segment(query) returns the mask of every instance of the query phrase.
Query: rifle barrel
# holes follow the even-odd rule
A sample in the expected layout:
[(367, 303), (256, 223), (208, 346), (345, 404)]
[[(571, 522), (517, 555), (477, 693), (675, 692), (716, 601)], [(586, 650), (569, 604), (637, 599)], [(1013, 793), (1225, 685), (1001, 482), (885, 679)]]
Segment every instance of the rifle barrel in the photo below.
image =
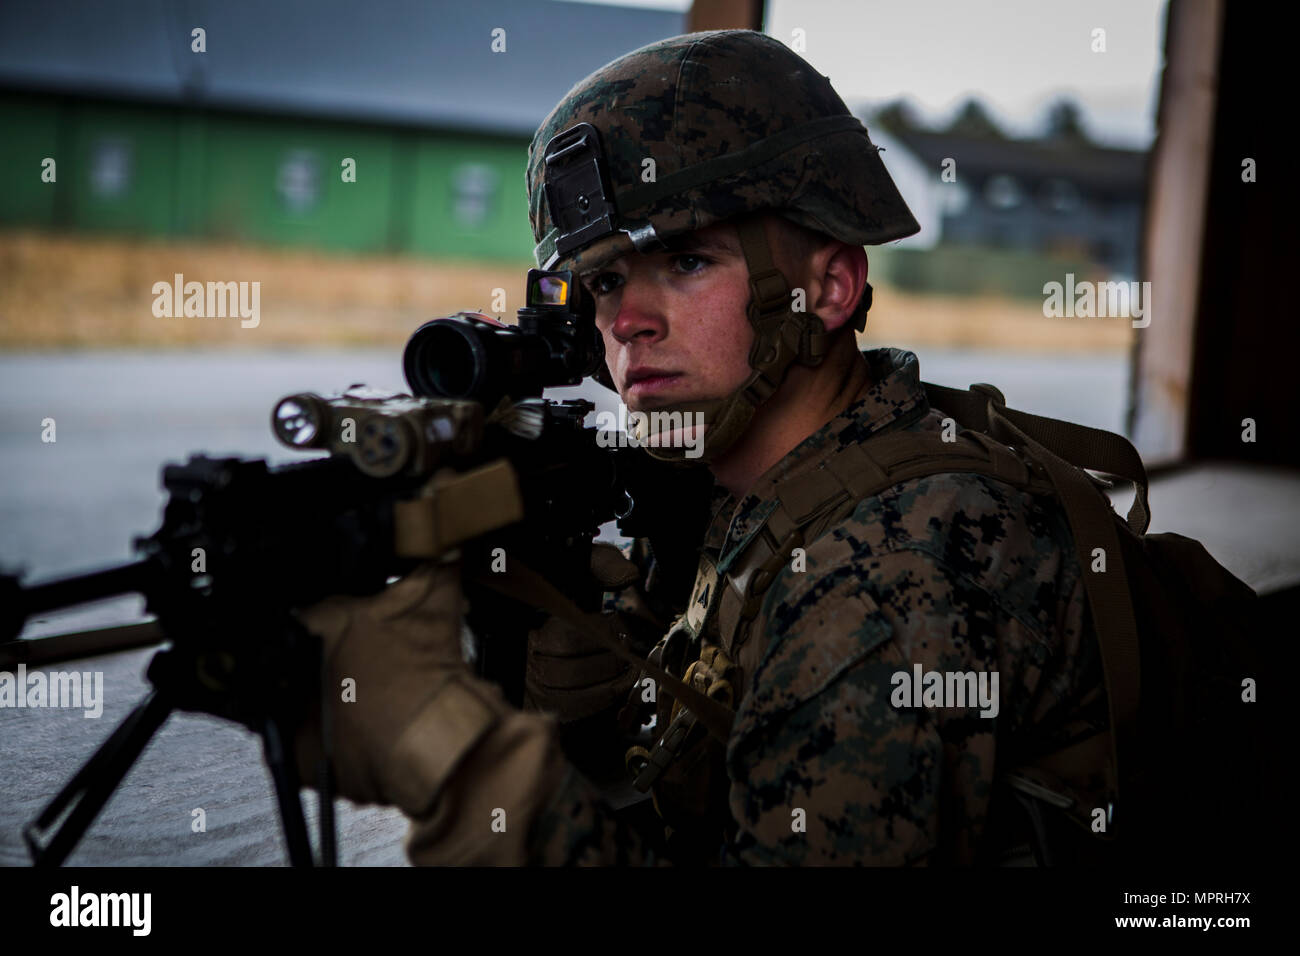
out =
[(138, 561), (100, 571), (71, 576), (31, 585), (23, 585), (18, 599), (25, 616), (42, 611), (53, 610), (129, 593), (140, 591), (145, 584), (147, 561)]

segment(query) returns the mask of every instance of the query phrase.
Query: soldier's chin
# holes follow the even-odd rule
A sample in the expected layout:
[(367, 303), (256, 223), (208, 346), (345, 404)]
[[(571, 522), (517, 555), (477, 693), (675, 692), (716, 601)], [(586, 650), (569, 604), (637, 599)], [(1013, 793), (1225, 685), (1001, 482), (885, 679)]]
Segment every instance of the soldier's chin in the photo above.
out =
[(653, 432), (647, 436), (644, 444), (650, 447), (684, 449), (685, 453), (684, 457), (688, 459), (698, 458), (702, 455), (704, 438), (709, 426), (702, 422)]
[(628, 412), (649, 412), (659, 409), (667, 409), (683, 400), (681, 398), (653, 395), (641, 397), (633, 397), (629, 398), (621, 396)]

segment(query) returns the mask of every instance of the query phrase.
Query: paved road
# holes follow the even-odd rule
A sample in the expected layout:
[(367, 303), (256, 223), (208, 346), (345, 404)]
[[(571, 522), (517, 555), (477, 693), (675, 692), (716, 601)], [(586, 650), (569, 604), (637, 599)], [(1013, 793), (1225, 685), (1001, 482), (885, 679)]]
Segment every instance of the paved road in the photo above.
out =
[[(291, 461), (294, 455), (273, 442), (267, 422), (274, 401), (293, 391), (333, 391), (359, 381), (378, 387), (402, 388), (400, 366), (393, 352), (294, 352), (268, 354), (131, 352), (0, 356), (0, 563), (25, 565), (30, 580), (129, 560), (131, 537), (155, 529), (163, 501), (158, 466), (200, 450)], [(199, 716), (174, 716), (140, 760), (70, 863), (125, 865), (270, 864), (285, 860), (272, 798), (257, 739), (237, 727)], [(105, 708), (97, 720), (66, 709), (0, 709), (0, 865), (25, 863), (19, 831), (145, 692), (142, 675), (151, 651), (134, 651), (58, 665), (59, 669), (104, 672)], [(1008, 356), (927, 350), (922, 371), (927, 380), (961, 386), (984, 380), (1000, 385), (1012, 406), (1112, 429), (1121, 426), (1126, 375), (1123, 356)], [(402, 863), (403, 820), (394, 811), (340, 807), (340, 860), (358, 865)], [(23, 635), (29, 637), (85, 626), (130, 622), (143, 612), (139, 600), (125, 599), (31, 623)], [(56, 442), (41, 442), (42, 419), (55, 419)], [(196, 807), (206, 811), (206, 833), (190, 829)]]

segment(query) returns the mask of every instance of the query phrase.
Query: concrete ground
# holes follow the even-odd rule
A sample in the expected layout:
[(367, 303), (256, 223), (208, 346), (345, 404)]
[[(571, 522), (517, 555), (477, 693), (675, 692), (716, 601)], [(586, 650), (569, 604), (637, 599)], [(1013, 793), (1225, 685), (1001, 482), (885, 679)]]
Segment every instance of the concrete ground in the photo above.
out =
[[(237, 724), (202, 715), (177, 713), (165, 723), (68, 860), (66, 865), (158, 866), (179, 865), (275, 865), (288, 863), (273, 788), (263, 760), (260, 739)], [(103, 673), (103, 715), (87, 718), (83, 710), (63, 708), (0, 709), (0, 866), (21, 866), (30, 863), (20, 828), (32, 821), (149, 689), (143, 675), (153, 649), (140, 649), (54, 665), (40, 669)], [(401, 845), (407, 822), (400, 812), (389, 808), (358, 808), (340, 799), (336, 815), (340, 865), (403, 865), (406, 861)], [(310, 830), (314, 836), (318, 810), (314, 793), (304, 791), (304, 805)], [(206, 831), (194, 832), (197, 809), (202, 809)]]

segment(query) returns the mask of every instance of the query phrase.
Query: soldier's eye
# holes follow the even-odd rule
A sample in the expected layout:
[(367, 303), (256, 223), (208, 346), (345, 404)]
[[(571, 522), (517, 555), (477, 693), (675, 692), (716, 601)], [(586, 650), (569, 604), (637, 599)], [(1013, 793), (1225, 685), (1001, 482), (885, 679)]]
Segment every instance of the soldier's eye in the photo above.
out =
[(608, 272), (602, 272), (589, 277), (584, 277), (583, 282), (592, 294), (599, 297), (608, 294), (616, 289), (621, 282), (622, 277), (618, 273)]
[(673, 261), (680, 271), (689, 274), (693, 274), (699, 272), (709, 263), (705, 257), (691, 253), (675, 255)]

